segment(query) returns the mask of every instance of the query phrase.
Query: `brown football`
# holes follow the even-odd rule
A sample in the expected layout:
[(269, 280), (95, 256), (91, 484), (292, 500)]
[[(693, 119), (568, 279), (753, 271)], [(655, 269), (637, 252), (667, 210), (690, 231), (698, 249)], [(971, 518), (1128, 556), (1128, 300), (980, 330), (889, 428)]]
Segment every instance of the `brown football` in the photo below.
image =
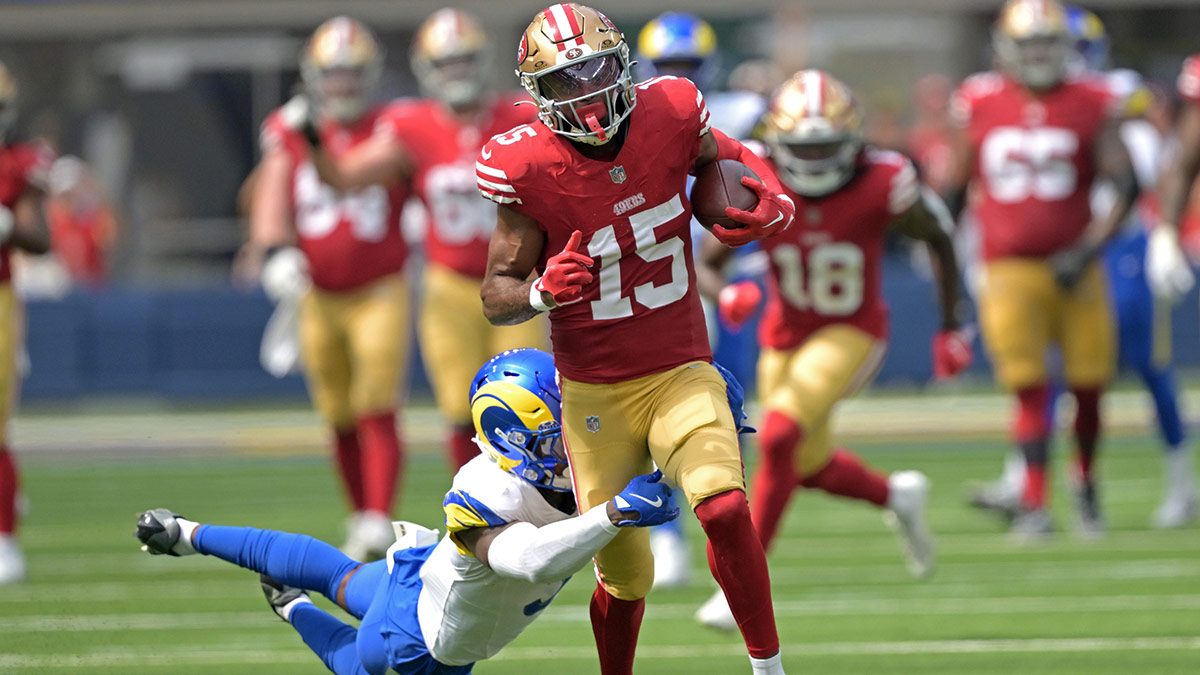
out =
[(726, 159), (713, 162), (704, 167), (696, 176), (690, 192), (690, 200), (692, 204), (694, 217), (702, 226), (711, 231), (713, 226), (718, 224), (727, 229), (736, 229), (745, 226), (728, 218), (724, 210), (728, 206), (743, 210), (753, 210), (758, 202), (758, 195), (741, 183), (741, 178), (747, 175), (759, 181), (758, 176), (746, 165), (736, 160)]

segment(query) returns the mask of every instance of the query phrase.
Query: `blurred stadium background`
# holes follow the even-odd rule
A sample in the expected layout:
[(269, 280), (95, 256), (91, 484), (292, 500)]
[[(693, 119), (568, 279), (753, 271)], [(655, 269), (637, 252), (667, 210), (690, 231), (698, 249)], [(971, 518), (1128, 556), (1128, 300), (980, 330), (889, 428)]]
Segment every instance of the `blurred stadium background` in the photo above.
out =
[[(387, 49), (383, 97), (417, 95), (407, 56), (413, 29), (441, 3), (394, 0), (43, 0), (0, 2), (0, 57), (20, 83), (19, 130), (89, 164), (117, 213), (118, 231), (104, 280), (76, 285), (44, 261), (30, 261), (16, 281), (27, 298), (29, 371), (11, 436), (23, 468), (28, 508), (22, 536), (31, 567), (27, 584), (0, 588), (0, 672), (322, 672), (319, 663), (265, 609), (251, 576), (202, 559), (163, 564), (140, 555), (130, 535), (137, 510), (163, 504), (202, 519), (291, 529), (336, 539), (342, 524), (341, 498), (326, 465), (323, 431), (298, 377), (273, 379), (258, 364), (258, 343), (272, 306), (258, 289), (234, 287), (229, 268), (245, 231), (237, 209), (239, 186), (257, 160), (258, 125), (293, 89), (300, 45), (316, 25), (333, 14), (355, 15), (376, 30)], [(966, 509), (961, 494), (966, 479), (991, 477), (1006, 446), (1007, 402), (993, 388), (982, 357), (965, 380), (931, 386), (928, 344), (936, 322), (932, 287), (906, 248), (895, 248), (884, 281), (896, 324), (885, 368), (869, 395), (847, 404), (839, 425), (880, 468), (920, 467), (935, 484), (930, 518), (943, 548), (939, 575), (924, 585), (906, 578), (889, 534), (868, 510), (818, 497), (798, 498), (771, 563), (787, 663), (815, 672), (1196, 672), (1200, 659), (1200, 540), (1195, 529), (1155, 533), (1146, 524), (1159, 490), (1160, 470), (1148, 399), (1132, 384), (1109, 399), (1111, 438), (1104, 451), (1111, 535), (1098, 543), (1061, 538), (1041, 549), (1013, 549), (1003, 538), (1001, 525)], [(786, 73), (807, 66), (828, 69), (855, 88), (868, 111), (874, 141), (901, 148), (913, 118), (912, 84), (929, 73), (959, 79), (990, 64), (989, 26), (999, 3), (992, 0), (692, 0), (610, 0), (596, 4), (633, 38), (642, 24), (667, 8), (696, 12), (717, 28), (724, 76), (747, 59), (768, 59)], [(1200, 6), (1185, 0), (1096, 0), (1085, 5), (1105, 20), (1116, 65), (1135, 69), (1167, 93), (1185, 56), (1200, 50)], [(740, 640), (695, 627), (690, 614), (713, 587), (701, 584), (652, 596), (643, 633), (641, 673), (726, 673), (742, 667)], [(544, 620), (480, 673), (596, 671), (585, 606), (591, 583), (576, 579)], [(407, 518), (433, 524), (448, 480), (438, 446), (442, 431), (417, 359), (403, 427), (412, 454), (400, 511)], [(517, 37), (541, 1), (457, 2), (484, 20), (494, 40), (494, 75), (501, 88), (517, 86), (509, 65)], [(1200, 315), (1194, 291), (1175, 310), (1174, 343), (1186, 390), (1200, 386)], [(746, 333), (723, 341), (719, 357), (750, 381), (753, 361)], [(706, 577), (702, 547), (694, 547), (697, 576)]]

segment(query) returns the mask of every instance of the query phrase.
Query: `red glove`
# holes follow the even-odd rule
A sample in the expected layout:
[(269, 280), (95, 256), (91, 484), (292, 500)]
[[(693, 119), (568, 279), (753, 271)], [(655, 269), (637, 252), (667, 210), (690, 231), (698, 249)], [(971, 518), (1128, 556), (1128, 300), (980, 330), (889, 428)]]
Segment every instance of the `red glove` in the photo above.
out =
[(943, 330), (935, 335), (933, 343), (933, 371), (936, 379), (945, 379), (953, 377), (969, 366), (974, 358), (971, 345), (973, 341), (973, 331), (967, 327), (950, 330)]
[(791, 199), (785, 195), (773, 193), (763, 183), (748, 176), (743, 176), (741, 180), (742, 184), (756, 193), (759, 199), (758, 203), (753, 211), (746, 211), (727, 206), (725, 212), (727, 217), (747, 227), (730, 229), (714, 224), (712, 233), (723, 243), (732, 247), (741, 246), (767, 237), (787, 229), (794, 219), (795, 207)]
[(593, 266), (593, 259), (577, 251), (581, 240), (581, 232), (576, 230), (572, 234), (563, 251), (548, 259), (545, 271), (540, 278), (535, 281), (534, 287), (537, 291), (549, 293), (556, 305), (564, 305), (579, 301), (582, 296), (584, 286), (593, 281), (593, 275), (587, 268)]
[(720, 317), (731, 329), (739, 330), (755, 311), (762, 299), (762, 293), (758, 285), (751, 281), (742, 281), (723, 287), (718, 296), (718, 308)]

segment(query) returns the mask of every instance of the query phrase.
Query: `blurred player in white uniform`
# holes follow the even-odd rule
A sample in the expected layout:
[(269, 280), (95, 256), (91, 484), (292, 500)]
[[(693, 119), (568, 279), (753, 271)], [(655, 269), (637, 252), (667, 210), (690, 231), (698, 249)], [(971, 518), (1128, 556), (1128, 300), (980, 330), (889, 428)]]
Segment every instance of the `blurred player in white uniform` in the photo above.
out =
[[(679, 12), (666, 12), (649, 21), (639, 33), (637, 56), (639, 79), (667, 76), (686, 77), (704, 94), (712, 124), (737, 140), (749, 138), (755, 125), (765, 109), (765, 101), (761, 96), (747, 91), (712, 91), (721, 65), (715, 31), (709, 23), (691, 14)], [(683, 528), (683, 518), (651, 531), (651, 546), (655, 562), (654, 588), (676, 588), (688, 585), (691, 581), (690, 554)], [(766, 267), (760, 253), (739, 251), (736, 277), (759, 276)], [(702, 298), (710, 342), (715, 347), (719, 339), (715, 307), (707, 298)], [(693, 218), (692, 227), (694, 250), (699, 250), (701, 240), (712, 237)]]
[[(659, 472), (634, 478), (618, 496), (578, 516), (562, 439), (560, 395), (552, 356), (536, 349), (517, 349), (496, 356), (479, 371), (471, 385), (471, 408), (481, 454), (461, 468), (443, 502), (448, 533), (438, 541), (437, 532), (409, 523), (395, 523), (398, 538), (385, 559), (365, 565), (312, 537), (260, 529), (197, 524), (161, 508), (140, 515), (136, 535), (150, 554), (184, 555), (198, 553), (215, 556), (259, 573), (269, 603), (280, 617), (291, 624), (328, 668), (339, 675), (379, 675), (388, 671), (425, 675), (458, 675), (471, 672), (474, 662), (492, 657), (536, 619), (571, 577), (622, 528), (660, 524), (679, 515)], [(315, 606), (305, 591), (319, 591), (362, 622), (357, 630)]]

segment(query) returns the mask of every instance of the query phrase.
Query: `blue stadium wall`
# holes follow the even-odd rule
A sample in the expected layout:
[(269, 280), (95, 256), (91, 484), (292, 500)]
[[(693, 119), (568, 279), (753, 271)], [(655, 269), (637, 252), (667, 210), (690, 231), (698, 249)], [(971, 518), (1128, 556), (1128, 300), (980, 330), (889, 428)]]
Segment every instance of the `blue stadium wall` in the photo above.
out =
[[(273, 306), (260, 294), (245, 294), (230, 290), (154, 290), (117, 288), (96, 292), (78, 292), (58, 301), (32, 301), (27, 308), (30, 372), (22, 387), (25, 400), (67, 399), (99, 395), (151, 395), (186, 401), (302, 398), (306, 393), (300, 377), (277, 379), (264, 372), (258, 364), (258, 340)], [(930, 380), (930, 338), (938, 323), (934, 289), (900, 260), (887, 260), (885, 290), (892, 312), (892, 341), (878, 383), (917, 386)], [(1200, 313), (1194, 293), (1175, 308), (1174, 335), (1177, 362), (1188, 367), (1200, 366)], [(752, 326), (736, 335), (724, 334), (716, 356), (750, 386), (754, 378), (754, 330)], [(414, 395), (428, 393), (428, 383), (415, 353), (412, 374)], [(981, 354), (973, 369), (985, 373), (987, 366)]]

